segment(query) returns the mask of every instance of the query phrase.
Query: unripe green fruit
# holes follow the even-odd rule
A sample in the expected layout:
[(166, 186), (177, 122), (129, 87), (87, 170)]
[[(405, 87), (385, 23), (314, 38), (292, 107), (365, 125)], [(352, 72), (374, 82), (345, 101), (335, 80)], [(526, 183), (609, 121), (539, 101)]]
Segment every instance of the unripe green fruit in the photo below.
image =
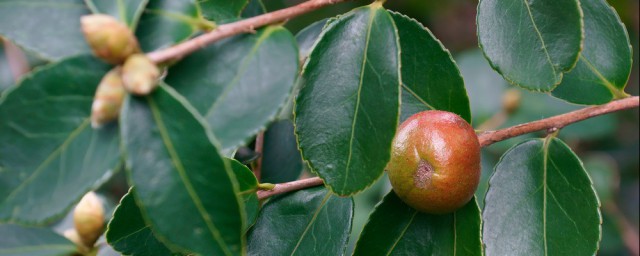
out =
[(480, 165), (480, 147), (478, 139), (473, 129), (464, 119), (453, 113), (442, 111), (423, 111), (412, 116), (400, 125), (393, 141), (391, 159), (387, 166), (388, 175), (394, 191), (402, 200), (410, 206), (425, 213), (438, 214), (453, 212), (466, 204), (473, 196), (478, 185), (481, 172)]
[(157, 86), (158, 80), (160, 76), (160, 71), (154, 62), (153, 62), (143, 54), (134, 54), (127, 59), (123, 66), (122, 77), (125, 89), (131, 93), (137, 95), (146, 95), (152, 92)]
[(121, 64), (132, 54), (140, 52), (139, 44), (133, 33), (128, 27), (111, 16), (102, 14), (85, 15), (81, 19), (81, 24), (82, 30), (88, 43), (92, 49), (95, 55), (109, 63), (114, 64)]

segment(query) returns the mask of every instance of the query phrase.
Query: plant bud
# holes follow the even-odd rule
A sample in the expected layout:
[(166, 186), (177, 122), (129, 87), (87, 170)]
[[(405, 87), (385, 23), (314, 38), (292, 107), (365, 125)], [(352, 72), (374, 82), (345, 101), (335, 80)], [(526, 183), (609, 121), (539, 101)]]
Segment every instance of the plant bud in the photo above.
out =
[(154, 63), (143, 54), (134, 54), (127, 59), (123, 67), (122, 78), (125, 89), (129, 92), (136, 95), (146, 95), (152, 92), (156, 86), (160, 75), (160, 71), (156, 64)]
[(88, 43), (91, 47), (95, 55), (109, 63), (114, 64), (121, 64), (132, 54), (140, 52), (139, 44), (133, 33), (128, 27), (117, 20), (112, 16), (100, 14), (85, 15), (81, 19), (81, 24), (82, 30)]
[(104, 224), (104, 210), (101, 201), (94, 192), (89, 192), (83, 197), (74, 210), (74, 222), (75, 228), (83, 244), (91, 249), (102, 233)]
[(126, 92), (123, 85), (121, 68), (117, 67), (108, 72), (103, 78), (98, 86), (92, 106), (92, 112), (91, 117), (92, 127), (97, 128), (116, 119), (118, 117)]
[(521, 94), (517, 89), (508, 89), (503, 95), (502, 99), (502, 103), (504, 111), (508, 114), (510, 114), (516, 111), (519, 107), (520, 106)]

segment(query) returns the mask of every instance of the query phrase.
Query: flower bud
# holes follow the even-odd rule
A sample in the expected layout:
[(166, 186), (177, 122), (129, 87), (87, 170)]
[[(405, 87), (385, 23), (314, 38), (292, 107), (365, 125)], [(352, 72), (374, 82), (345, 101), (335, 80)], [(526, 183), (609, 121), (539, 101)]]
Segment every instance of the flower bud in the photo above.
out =
[(132, 54), (140, 52), (139, 44), (132, 31), (126, 26), (111, 16), (102, 14), (85, 15), (81, 19), (81, 24), (82, 30), (88, 43), (91, 47), (95, 55), (109, 63), (114, 64), (121, 64)]
[(92, 110), (91, 117), (92, 127), (97, 128), (116, 119), (118, 117), (126, 92), (123, 85), (121, 69), (117, 67), (108, 72), (102, 79), (97, 89), (92, 106)]
[(510, 114), (514, 112), (519, 108), (520, 104), (521, 96), (521, 92), (516, 89), (509, 89), (503, 94), (502, 101), (503, 109), (505, 113)]
[(91, 249), (102, 233), (104, 224), (104, 210), (101, 202), (95, 193), (89, 191), (81, 200), (76, 207), (73, 214), (75, 228), (83, 244)]
[(160, 75), (160, 71), (154, 62), (153, 62), (143, 54), (134, 54), (128, 58), (123, 66), (122, 78), (125, 89), (131, 93), (137, 95), (146, 95), (152, 92), (157, 85), (158, 79)]

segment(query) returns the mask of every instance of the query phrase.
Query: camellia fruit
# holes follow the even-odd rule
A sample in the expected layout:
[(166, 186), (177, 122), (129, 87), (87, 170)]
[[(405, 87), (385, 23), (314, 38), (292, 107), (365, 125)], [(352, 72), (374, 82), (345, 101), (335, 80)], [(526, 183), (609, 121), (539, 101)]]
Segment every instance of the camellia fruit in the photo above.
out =
[(442, 214), (452, 212), (460, 208), (470, 201), (478, 185), (481, 172), (480, 163), (480, 147), (478, 139), (473, 129), (464, 119), (453, 113), (442, 111), (425, 111), (413, 115), (400, 125), (393, 141), (391, 159), (387, 166), (388, 175), (394, 191), (402, 200), (410, 206), (422, 212), (434, 214)]

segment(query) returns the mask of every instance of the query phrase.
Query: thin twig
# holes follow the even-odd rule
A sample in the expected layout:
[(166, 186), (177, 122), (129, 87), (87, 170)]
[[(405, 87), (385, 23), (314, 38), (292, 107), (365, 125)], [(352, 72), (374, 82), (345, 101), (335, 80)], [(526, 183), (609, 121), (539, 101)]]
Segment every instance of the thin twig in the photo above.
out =
[(27, 59), (25, 55), (22, 50), (8, 40), (0, 38), (0, 43), (4, 43), (4, 47), (5, 53), (9, 67), (14, 79), (16, 82), (25, 74), (29, 72), (30, 67)]
[[(478, 136), (481, 146), (485, 147), (499, 141), (522, 135), (528, 133), (544, 130), (554, 131), (573, 123), (597, 116), (626, 109), (635, 108), (640, 105), (640, 101), (638, 96), (631, 97), (615, 101), (602, 105), (589, 107), (544, 119), (515, 126), (495, 131), (484, 132)], [(295, 191), (310, 187), (322, 185), (323, 181), (317, 177), (284, 183), (276, 184), (275, 188), (271, 190), (258, 192), (259, 199), (264, 199), (274, 195)]]
[(261, 179), (261, 172), (263, 155), (264, 139), (264, 131), (260, 131), (256, 137), (255, 144), (255, 151), (258, 155), (258, 157), (255, 162), (254, 169), (253, 167), (253, 172), (258, 181), (262, 180)]
[(319, 186), (323, 184), (323, 180), (317, 177), (312, 177), (314, 178), (309, 178), (290, 182), (277, 184), (275, 186), (272, 190), (258, 191), (258, 198), (261, 200), (269, 197), (275, 195), (295, 191), (310, 187)]
[(156, 63), (160, 63), (179, 59), (216, 41), (235, 35), (245, 33), (250, 33), (257, 28), (271, 24), (278, 23), (320, 8), (326, 6), (347, 1), (348, 0), (310, 0), (294, 6), (231, 23), (221, 25), (212, 31), (168, 48), (163, 49), (149, 53), (148, 57)]
[(588, 107), (578, 110), (540, 120), (522, 124), (500, 130), (484, 132), (478, 135), (481, 147), (485, 147), (494, 143), (525, 134), (543, 130), (556, 129), (560, 129), (570, 124), (590, 118), (601, 115), (621, 110), (638, 107), (640, 102), (638, 96), (631, 97), (614, 101), (603, 105)]

